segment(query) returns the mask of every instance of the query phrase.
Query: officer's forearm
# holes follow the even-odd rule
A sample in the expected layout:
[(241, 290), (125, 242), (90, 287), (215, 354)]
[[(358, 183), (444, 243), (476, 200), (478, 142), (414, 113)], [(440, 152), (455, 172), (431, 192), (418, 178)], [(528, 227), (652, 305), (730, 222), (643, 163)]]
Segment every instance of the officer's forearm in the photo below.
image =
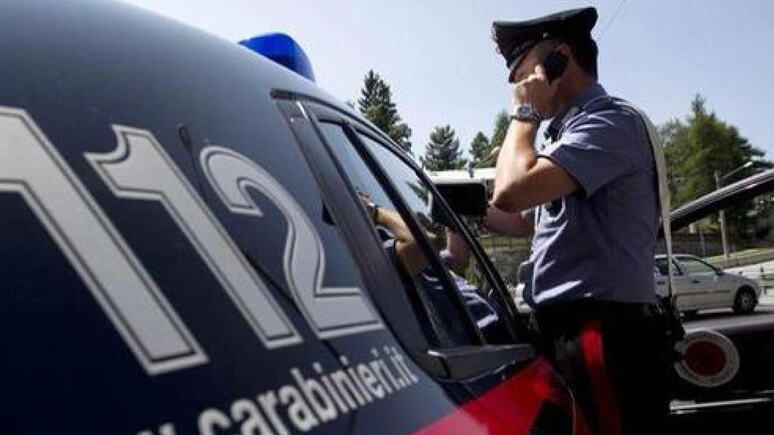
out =
[(400, 215), (396, 212), (387, 208), (382, 207), (378, 207), (375, 216), (375, 224), (384, 226), (389, 229), (398, 241), (414, 243), (414, 239), (413, 235), (405, 223)]
[(492, 203), (501, 210), (509, 212), (521, 211), (519, 202), (517, 201), (520, 185), (528, 172), (536, 163), (537, 157), (534, 147), (534, 143), (539, 124), (519, 121), (512, 121), (500, 150), (496, 166), (495, 182)]
[(461, 236), (447, 228), (446, 231), (446, 248), (451, 257), (450, 259), (449, 266), (453, 271), (460, 275), (463, 274), (468, 265), (471, 254), (467, 244)]
[(409, 276), (413, 277), (419, 274), (427, 265), (427, 258), (423, 253), (420, 248), (413, 240), (409, 242), (400, 241), (396, 239), (395, 245), (396, 255), (400, 265)]
[(511, 213), (505, 212), (490, 204), (484, 217), (483, 225), (490, 231), (503, 235), (515, 237), (525, 237), (533, 234), (534, 226), (533, 214), (530, 212), (523, 212)]

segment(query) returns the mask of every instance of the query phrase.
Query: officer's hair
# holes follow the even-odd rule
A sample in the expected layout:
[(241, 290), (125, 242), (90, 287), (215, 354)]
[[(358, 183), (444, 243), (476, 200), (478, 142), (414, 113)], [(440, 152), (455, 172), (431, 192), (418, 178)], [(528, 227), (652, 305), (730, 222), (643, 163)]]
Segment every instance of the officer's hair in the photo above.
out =
[(598, 48), (596, 43), (591, 37), (578, 40), (571, 40), (566, 41), (570, 48), (574, 56), (576, 61), (583, 71), (596, 78), (598, 77), (597, 61), (598, 53)]
[(538, 54), (541, 59), (545, 59), (545, 57), (561, 43), (566, 43), (569, 47), (576, 61), (583, 71), (596, 78), (598, 77), (597, 63), (598, 51), (597, 45), (593, 39), (589, 38), (580, 40), (576, 39), (562, 39), (549, 39), (542, 43), (538, 47)]

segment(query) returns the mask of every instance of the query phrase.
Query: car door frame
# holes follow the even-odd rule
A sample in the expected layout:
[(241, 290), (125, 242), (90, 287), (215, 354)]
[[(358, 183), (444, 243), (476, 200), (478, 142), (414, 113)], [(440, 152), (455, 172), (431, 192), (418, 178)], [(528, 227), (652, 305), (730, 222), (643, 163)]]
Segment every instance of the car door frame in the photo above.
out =
[[(395, 333), (397, 339), (424, 369), (436, 378), (464, 380), (494, 373), (509, 365), (520, 365), (533, 360), (537, 354), (527, 339), (526, 326), (518, 319), (514, 302), (505, 296), (508, 329), (517, 337), (525, 337), (524, 342), (502, 345), (467, 346), (449, 349), (439, 349), (431, 347), (416, 321), (407, 321), (405, 314), (413, 311), (407, 298), (393, 289), (402, 285), (386, 255), (379, 248), (378, 236), (363, 209), (355, 199), (353, 188), (320, 131), (318, 123), (326, 119), (348, 126), (352, 131), (366, 135), (394, 151), (395, 145), (379, 131), (356, 115), (342, 110), (314, 97), (298, 93), (274, 90), (273, 96), (300, 145), (329, 205), (332, 217), (347, 235), (345, 239), (351, 244), (360, 267), (365, 270), (374, 269), (366, 281), (367, 289), (378, 309)], [(427, 176), (403, 156), (396, 154), (424, 180), (458, 224), (471, 248), (471, 255), (475, 255), (494, 286), (501, 295), (507, 295), (506, 287), (481, 247), (456, 215), (450, 209)], [(403, 203), (397, 191), (378, 165), (370, 165), (378, 179), (387, 181), (386, 187), (394, 195), (397, 203)], [(364, 236), (371, 238), (373, 243), (353, 243)], [(418, 223), (407, 223), (415, 231), (419, 231)], [(355, 136), (355, 146), (363, 146)]]

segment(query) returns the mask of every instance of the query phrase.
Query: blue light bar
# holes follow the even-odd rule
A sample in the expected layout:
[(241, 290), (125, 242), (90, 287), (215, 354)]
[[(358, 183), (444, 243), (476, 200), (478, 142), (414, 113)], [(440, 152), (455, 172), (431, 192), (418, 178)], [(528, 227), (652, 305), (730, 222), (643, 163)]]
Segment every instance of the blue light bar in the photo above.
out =
[(315, 82), (314, 74), (310, 62), (302, 48), (288, 35), (281, 33), (272, 33), (258, 36), (238, 42), (244, 46), (255, 52), (264, 56)]

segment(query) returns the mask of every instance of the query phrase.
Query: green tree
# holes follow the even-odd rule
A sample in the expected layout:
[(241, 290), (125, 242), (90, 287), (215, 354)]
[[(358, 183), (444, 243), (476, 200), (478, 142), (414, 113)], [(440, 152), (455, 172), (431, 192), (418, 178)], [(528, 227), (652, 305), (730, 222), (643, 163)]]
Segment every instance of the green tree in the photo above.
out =
[[(771, 167), (771, 163), (763, 160), (764, 152), (749, 143), (746, 138), (742, 137), (736, 127), (727, 124), (718, 118), (715, 113), (707, 110), (703, 96), (696, 95), (691, 104), (691, 112), (684, 121), (673, 119), (661, 126), (660, 131), (664, 145), (672, 192), (672, 204), (673, 208), (699, 197), (716, 189), (717, 185), (716, 174), (725, 185), (751, 174), (756, 169), (752, 166), (743, 170), (736, 170), (751, 161), (756, 162), (756, 167)], [(729, 236), (733, 238), (745, 238), (755, 231), (751, 217), (754, 203), (750, 202), (729, 209), (726, 213)], [(717, 230), (717, 221), (714, 217), (709, 224), (709, 230)], [(727, 178), (723, 177), (732, 174)]]
[(491, 144), (492, 148), (496, 148), (499, 149), (504, 141), (510, 123), (510, 119), (508, 114), (505, 110), (501, 110), (496, 116), (494, 125), (494, 129), (492, 135)]
[(435, 127), (430, 136), (430, 141), (427, 145), (425, 155), (419, 159), (423, 167), (429, 170), (434, 171), (457, 169), (463, 168), (467, 161), (461, 157), (462, 152), (459, 148), (459, 141), (456, 137), (456, 132), (448, 125)]
[(375, 125), (398, 144), (403, 150), (410, 154), (412, 144), (410, 139), (412, 132), (406, 123), (402, 122), (392, 98), (390, 86), (376, 73), (372, 69), (366, 75), (364, 81), (364, 85), (360, 92), (361, 96), (358, 100), (358, 108), (361, 113)]
[(490, 142), (488, 151), (477, 167), (494, 167), (498, 157), (500, 148), (505, 138), (510, 121), (508, 113), (504, 110), (502, 110), (495, 117), (494, 127)]
[(474, 168), (484, 167), (479, 165), (488, 157), (491, 150), (490, 144), (488, 138), (483, 133), (479, 131), (471, 142), (469, 148), (470, 160)]

